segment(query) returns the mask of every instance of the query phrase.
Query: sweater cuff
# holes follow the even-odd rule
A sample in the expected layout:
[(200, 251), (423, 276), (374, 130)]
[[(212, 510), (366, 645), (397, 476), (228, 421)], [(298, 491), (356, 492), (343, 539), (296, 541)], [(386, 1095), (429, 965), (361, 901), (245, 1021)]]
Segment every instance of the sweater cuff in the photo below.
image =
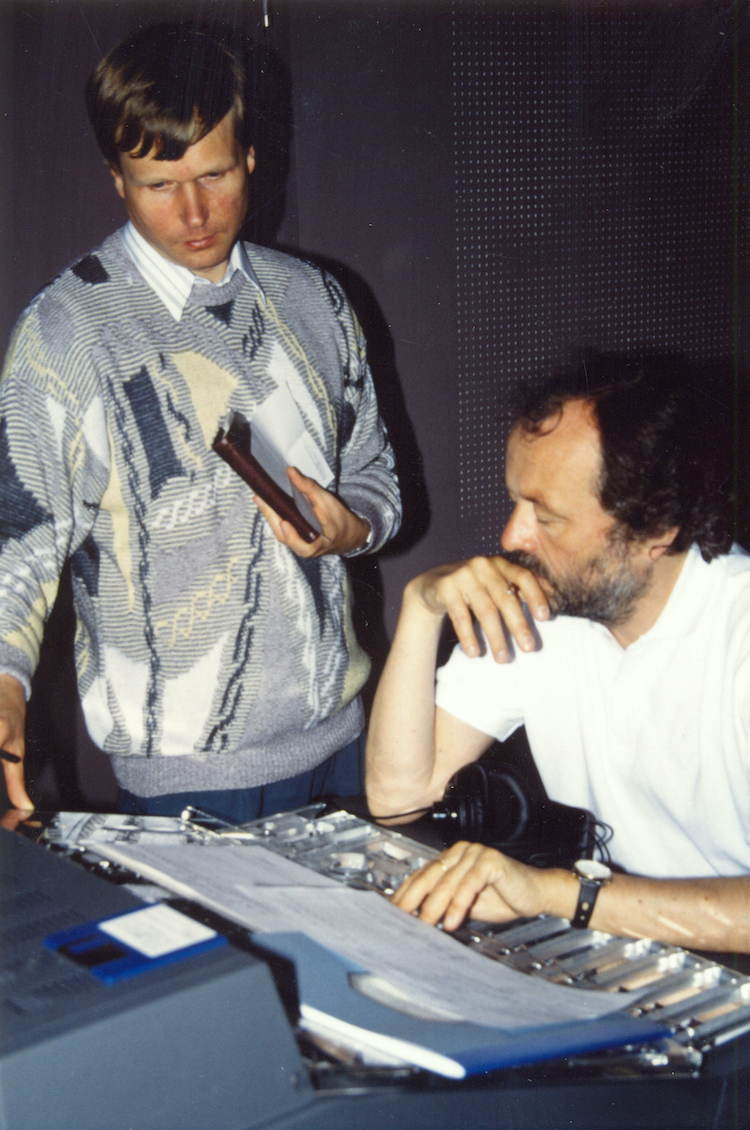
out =
[(374, 540), (374, 529), (372, 524), (368, 518), (364, 515), (355, 510), (352, 510), (356, 517), (368, 522), (368, 533), (366, 541), (360, 546), (344, 555), (348, 558), (353, 558), (371, 552)]
[(400, 515), (394, 512), (390, 504), (385, 499), (381, 500), (371, 494), (354, 490), (349, 490), (339, 495), (352, 512), (369, 523), (370, 531), (366, 544), (343, 556), (350, 558), (378, 551), (384, 545), (395, 535), (400, 524)]
[(20, 667), (6, 661), (0, 661), (0, 675), (6, 675), (16, 679), (23, 689), (25, 698), (28, 703), (31, 692), (31, 683), (29, 673)]

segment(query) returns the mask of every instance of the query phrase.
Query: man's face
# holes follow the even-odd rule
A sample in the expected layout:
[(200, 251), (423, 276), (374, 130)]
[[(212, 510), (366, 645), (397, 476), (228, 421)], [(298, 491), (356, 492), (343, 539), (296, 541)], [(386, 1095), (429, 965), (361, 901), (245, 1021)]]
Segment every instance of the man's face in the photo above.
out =
[(614, 518), (600, 506), (598, 491), (601, 457), (599, 437), (590, 406), (583, 400), (567, 401), (557, 422), (550, 420), (539, 434), (529, 434), (516, 427), (509, 440), (506, 468), (506, 483), (515, 508), (503, 534), (502, 546), (514, 560), (533, 571), (540, 580), (555, 613), (585, 617), (612, 627), (625, 623), (649, 585), (654, 567), (642, 545), (625, 539)]
[(124, 201), (131, 221), (142, 236), (163, 256), (214, 282), (222, 281), (233, 246), (245, 217), (248, 201), (248, 178), (255, 165), (253, 148), (245, 153), (235, 138), (233, 110), (221, 120), (218, 125), (199, 141), (189, 146), (181, 159), (176, 161), (157, 160), (153, 152), (144, 157), (135, 158), (128, 154), (120, 154), (120, 169), (111, 169), (117, 191)]

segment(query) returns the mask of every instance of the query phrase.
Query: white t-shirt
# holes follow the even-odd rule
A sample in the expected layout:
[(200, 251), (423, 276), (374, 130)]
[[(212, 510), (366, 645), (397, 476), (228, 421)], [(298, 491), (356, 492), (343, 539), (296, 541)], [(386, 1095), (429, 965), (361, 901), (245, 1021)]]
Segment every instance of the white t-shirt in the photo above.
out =
[(657, 624), (625, 650), (604, 627), (584, 619), (560, 617), (536, 627), (543, 646), (532, 654), (518, 651), (507, 665), (496, 665), (490, 653), (470, 660), (458, 648), (438, 676), (437, 703), (443, 710), (501, 741), (523, 723), (546, 790), (552, 799), (590, 810), (615, 829), (610, 847), (613, 859), (631, 872), (658, 877), (733, 875), (750, 872), (750, 557), (738, 548), (706, 564), (693, 546)]

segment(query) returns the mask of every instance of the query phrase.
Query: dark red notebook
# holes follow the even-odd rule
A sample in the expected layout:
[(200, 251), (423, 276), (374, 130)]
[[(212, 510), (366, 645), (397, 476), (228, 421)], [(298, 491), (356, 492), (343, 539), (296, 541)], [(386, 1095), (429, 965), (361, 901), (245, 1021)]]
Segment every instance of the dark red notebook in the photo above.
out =
[(220, 428), (211, 446), (253, 490), (261, 498), (283, 519), (291, 524), (303, 540), (311, 543), (321, 534), (300, 511), (292, 495), (281, 487), (254, 456), (251, 451), (251, 427), (246, 418), (236, 411), (230, 414), (227, 429)]

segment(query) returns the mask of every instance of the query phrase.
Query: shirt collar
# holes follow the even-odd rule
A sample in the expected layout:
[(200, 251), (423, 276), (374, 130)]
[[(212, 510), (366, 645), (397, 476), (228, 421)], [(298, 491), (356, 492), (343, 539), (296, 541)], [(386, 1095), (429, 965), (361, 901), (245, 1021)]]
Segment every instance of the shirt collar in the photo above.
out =
[(226, 273), (220, 284), (215, 284), (195, 274), (187, 268), (168, 260), (148, 243), (129, 220), (121, 232), (123, 244), (141, 275), (176, 320), (180, 321), (194, 284), (211, 287), (222, 285), (230, 280), (239, 269), (263, 296), (263, 291), (250, 262), (243, 243), (239, 239), (233, 246)]
[(710, 584), (708, 568), (696, 544), (689, 547), (683, 564), (665, 604), (652, 626), (624, 649), (607, 626), (593, 621), (588, 621), (589, 629), (607, 639), (615, 649), (631, 656), (650, 646), (652, 642), (683, 635), (693, 630), (694, 622), (702, 609), (709, 594), (705, 586)]
[(654, 624), (628, 647), (627, 651), (633, 653), (655, 642), (686, 636), (695, 630), (703, 614), (707, 602), (711, 595), (716, 568), (711, 569), (710, 563), (705, 562), (697, 544), (693, 543), (689, 548), (679, 574), (663, 608)]
[(702, 618), (707, 603), (711, 597), (717, 565), (712, 569), (711, 564), (705, 561), (697, 544), (693, 543), (688, 549), (683, 565), (666, 602), (658, 618), (652, 627), (642, 638), (649, 636), (653, 639), (670, 638), (677, 636), (685, 636), (688, 632), (693, 631)]

